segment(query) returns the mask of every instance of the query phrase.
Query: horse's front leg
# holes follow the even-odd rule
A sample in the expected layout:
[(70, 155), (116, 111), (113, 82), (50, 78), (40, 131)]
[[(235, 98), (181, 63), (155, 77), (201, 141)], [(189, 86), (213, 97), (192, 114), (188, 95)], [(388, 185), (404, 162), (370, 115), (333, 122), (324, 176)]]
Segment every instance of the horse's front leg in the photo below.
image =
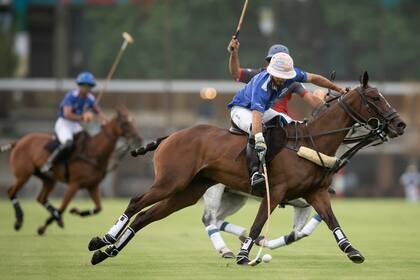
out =
[(79, 210), (79, 209), (75, 207), (70, 210), (70, 213), (81, 217), (86, 217), (98, 214), (102, 210), (100, 193), (99, 188), (99, 186), (96, 186), (92, 188), (87, 189), (91, 198), (95, 205), (94, 209), (83, 210)]
[(65, 210), (68, 204), (74, 196), (76, 193), (79, 187), (77, 184), (70, 184), (68, 187), (67, 191), (65, 193), (63, 200), (59, 209), (57, 209), (53, 206), (47, 201), (45, 202), (44, 207), (51, 213), (51, 217), (50, 217), (46, 220), (45, 224), (39, 227), (38, 230), (38, 234), (42, 236), (45, 232), (48, 226), (55, 220), (56, 220), (58, 225), (62, 228), (64, 227), (64, 224), (62, 220), (62, 214)]
[(363, 255), (357, 250), (353, 247), (342, 230), (332, 210), (330, 201), (330, 197), (328, 193), (327, 189), (323, 189), (309, 195), (308, 194), (307, 201), (310, 203), (325, 222), (330, 230), (332, 231), (336, 240), (337, 244), (342, 251), (347, 254), (348, 258), (355, 263), (363, 263), (365, 259)]
[[(267, 195), (261, 203), (256, 217), (251, 228), (249, 237), (245, 239), (245, 240), (242, 244), (240, 251), (237, 256), (237, 264), (246, 265), (250, 262), (249, 257), (249, 253), (256, 240), (260, 234), (268, 218), (268, 210)], [(270, 210), (270, 215), (280, 202), (284, 195), (281, 186), (274, 186), (270, 191)]]

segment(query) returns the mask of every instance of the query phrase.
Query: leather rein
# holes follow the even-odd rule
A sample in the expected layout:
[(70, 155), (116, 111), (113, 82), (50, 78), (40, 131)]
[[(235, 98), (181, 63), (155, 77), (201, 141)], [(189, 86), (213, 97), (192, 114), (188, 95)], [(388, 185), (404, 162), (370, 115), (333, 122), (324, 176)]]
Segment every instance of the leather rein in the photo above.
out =
[(352, 126), (313, 134), (309, 132), (307, 120), (304, 121), (305, 126), (308, 133), (307, 135), (299, 135), (297, 121), (295, 124), (295, 135), (286, 137), (289, 139), (295, 139), (293, 150), (297, 151), (298, 140), (309, 138), (313, 149), (315, 150), (323, 167), (327, 169), (316, 145), (314, 138), (322, 136), (334, 134), (353, 129), (356, 127), (362, 127), (368, 130), (369, 132), (360, 136), (346, 138), (343, 140), (343, 144), (356, 144), (338, 158), (337, 163), (332, 168), (328, 169), (328, 173), (335, 173), (345, 166), (354, 155), (361, 149), (369, 145), (374, 146), (382, 144), (388, 140), (385, 130), (391, 121), (398, 116), (396, 110), (393, 108), (384, 114), (383, 114), (378, 106), (368, 99), (368, 97), (364, 94), (377, 89), (371, 88), (366, 89), (361, 87), (355, 89), (361, 99), (363, 104), (372, 115), (376, 114), (380, 118), (372, 117), (366, 120), (363, 116), (349, 105), (346, 101), (346, 94), (341, 95), (336, 95), (325, 102), (324, 105), (319, 109), (329, 108), (335, 100), (345, 112), (356, 124)]

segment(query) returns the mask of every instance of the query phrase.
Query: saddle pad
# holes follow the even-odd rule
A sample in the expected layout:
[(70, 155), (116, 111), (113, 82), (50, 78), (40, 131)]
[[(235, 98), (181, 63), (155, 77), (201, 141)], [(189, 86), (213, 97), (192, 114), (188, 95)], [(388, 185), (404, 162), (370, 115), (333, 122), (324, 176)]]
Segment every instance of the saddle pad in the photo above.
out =
[(50, 141), (45, 144), (44, 148), (47, 152), (51, 154), (54, 150), (60, 146), (60, 143), (58, 139), (56, 138), (58, 137), (52, 136)]
[[(308, 160), (320, 166), (324, 166), (323, 165), (316, 151), (307, 147), (301, 146), (296, 154), (300, 157)], [(324, 163), (325, 167), (330, 168), (332, 168), (336, 163), (338, 159), (335, 157), (331, 157), (321, 153), (319, 153)]]

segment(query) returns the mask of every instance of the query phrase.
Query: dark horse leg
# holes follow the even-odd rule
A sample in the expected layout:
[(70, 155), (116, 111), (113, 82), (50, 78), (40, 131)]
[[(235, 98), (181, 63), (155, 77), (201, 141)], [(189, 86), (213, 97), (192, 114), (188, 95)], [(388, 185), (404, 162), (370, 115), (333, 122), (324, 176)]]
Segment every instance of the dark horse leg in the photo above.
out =
[(64, 224), (62, 220), (62, 214), (65, 210), (68, 204), (74, 196), (78, 189), (78, 185), (76, 184), (69, 184), (69, 185), (65, 194), (61, 205), (59, 209), (57, 209), (53, 206), (47, 201), (43, 204), (51, 214), (51, 217), (48, 218), (44, 224), (38, 228), (38, 234), (41, 235), (45, 233), (45, 231), (50, 224), (55, 220), (60, 227), (63, 228)]
[(327, 189), (323, 189), (307, 196), (307, 201), (310, 203), (325, 222), (330, 230), (333, 232), (334, 236), (339, 247), (343, 252), (347, 254), (348, 258), (355, 263), (363, 263), (365, 259), (363, 255), (357, 250), (353, 247), (342, 230), (332, 210), (330, 200), (330, 196), (328, 193)]
[[(245, 239), (237, 256), (237, 264), (243, 265), (247, 265), (250, 261), (248, 256), (251, 249), (256, 240), (259, 236), (268, 217), (268, 213), (267, 196), (261, 201), (257, 215), (254, 221), (250, 231), (249, 237)], [(284, 196), (283, 186), (277, 185), (270, 189), (270, 212), (271, 214), (281, 201)]]
[(24, 215), (23, 211), (17, 198), (17, 192), (22, 188), (29, 178), (30, 178), (31, 174), (27, 174), (20, 176), (16, 176), (16, 180), (14, 184), (8, 189), (8, 195), (13, 205), (15, 212), (15, 218), (16, 218), (15, 222), (14, 227), (16, 231), (20, 229), (23, 223), (23, 219)]
[(134, 236), (136, 232), (153, 222), (164, 218), (176, 211), (195, 204), (202, 196), (208, 187), (209, 187), (214, 183), (204, 179), (198, 179), (196, 178), (189, 186), (181, 191), (177, 192), (165, 199), (160, 201), (148, 210), (139, 213), (131, 224), (121, 233), (119, 238), (114, 244), (107, 247), (105, 251), (98, 250), (93, 254), (91, 262), (94, 265), (101, 262), (109, 257), (115, 257), (128, 243)]
[(87, 248), (91, 251), (99, 249), (107, 245), (114, 244), (119, 238), (132, 217), (143, 209), (166, 198), (167, 198), (176, 192), (185, 189), (190, 183), (194, 175), (187, 174), (184, 176), (173, 176), (169, 173), (161, 177), (157, 177), (151, 188), (144, 194), (131, 199), (124, 213), (118, 218), (116, 222), (104, 236), (103, 238), (97, 237), (92, 238)]
[(99, 188), (99, 186), (94, 186), (96, 187), (90, 188), (88, 190), (89, 194), (95, 205), (95, 209), (86, 210), (82, 210), (82, 211), (75, 207), (70, 210), (70, 214), (77, 215), (81, 217), (86, 217), (98, 214), (102, 209), (101, 202), (101, 198)]
[[(43, 185), (41, 191), (37, 197), (37, 201), (51, 213), (51, 216), (49, 220), (48, 219), (48, 224), (52, 223), (55, 219), (52, 213), (57, 212), (58, 214), (58, 212), (50, 203), (49, 205), (48, 199), (49, 195), (53, 189), (55, 185), (55, 181), (48, 179), (42, 179)], [(38, 234), (41, 235), (43, 234), (46, 228), (46, 226), (44, 227), (39, 227), (38, 230)]]

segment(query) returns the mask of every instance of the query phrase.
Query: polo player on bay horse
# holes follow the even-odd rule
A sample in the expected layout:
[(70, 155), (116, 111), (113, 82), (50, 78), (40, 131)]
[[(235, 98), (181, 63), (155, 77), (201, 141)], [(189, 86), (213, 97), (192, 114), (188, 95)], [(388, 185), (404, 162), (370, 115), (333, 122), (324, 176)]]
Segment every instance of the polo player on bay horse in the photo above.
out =
[(258, 188), (264, 185), (264, 178), (260, 170), (259, 155), (265, 156), (267, 146), (262, 131), (263, 123), (266, 123), (275, 117), (281, 114), (270, 107), (279, 99), (284, 98), (288, 92), (288, 88), (295, 82), (301, 83), (310, 82), (316, 85), (340, 92), (344, 93), (345, 89), (341, 88), (322, 76), (302, 71), (298, 68), (294, 68), (293, 63), (293, 59), (286, 53), (276, 53), (271, 59), (270, 63), (266, 69), (255, 75), (247, 85), (235, 95), (232, 101), (227, 105), (231, 110), (231, 119), (239, 128), (249, 134), (249, 139), (247, 149), (247, 156), (249, 164), (249, 171), (251, 188)]
[(74, 135), (83, 130), (79, 122), (90, 122), (93, 118), (93, 116), (89, 109), (98, 115), (101, 123), (104, 124), (107, 122), (107, 118), (102, 112), (100, 108), (96, 103), (96, 100), (94, 96), (90, 91), (96, 84), (95, 77), (89, 72), (82, 72), (77, 77), (76, 81), (78, 88), (68, 92), (60, 104), (59, 111), (59, 116), (55, 124), (55, 132), (61, 145), (57, 147), (51, 154), (45, 164), (40, 168), (41, 172), (51, 175), (52, 168), (57, 158), (63, 153), (70, 149), (73, 145), (73, 141)]
[[(245, 204), (247, 197), (236, 193), (231, 192), (222, 184), (217, 184), (207, 190), (204, 196), (205, 207), (202, 219), (208, 234), (216, 250), (225, 258), (234, 258), (232, 251), (227, 246), (219, 232), (219, 230), (228, 232), (238, 236), (243, 241), (246, 237), (246, 231), (243, 227), (232, 224), (225, 220), (226, 217), (236, 212)], [(290, 244), (295, 241), (312, 233), (321, 221), (320, 215), (316, 215), (306, 224), (311, 213), (310, 205), (300, 198), (289, 202), (294, 208), (294, 214), (293, 231), (288, 235), (272, 240), (266, 242), (265, 246), (273, 249)], [(313, 93), (306, 89), (301, 83), (296, 82), (289, 86), (285, 97), (278, 99), (271, 108), (280, 113), (283, 123), (290, 123), (294, 121), (288, 114), (288, 103), (294, 95), (298, 95), (312, 108), (317, 108), (323, 104), (323, 97), (325, 94), (322, 90), (316, 89)], [(237, 38), (233, 36), (227, 48), (230, 54), (229, 59), (229, 71), (236, 82), (247, 83), (256, 75), (267, 68), (242, 68), (239, 61), (239, 48), (240, 44)], [(286, 46), (279, 44), (275, 44), (270, 47), (265, 58), (267, 65), (271, 60), (272, 56), (277, 53), (285, 53), (290, 55), (289, 50)], [(258, 239), (256, 242), (260, 245)]]

